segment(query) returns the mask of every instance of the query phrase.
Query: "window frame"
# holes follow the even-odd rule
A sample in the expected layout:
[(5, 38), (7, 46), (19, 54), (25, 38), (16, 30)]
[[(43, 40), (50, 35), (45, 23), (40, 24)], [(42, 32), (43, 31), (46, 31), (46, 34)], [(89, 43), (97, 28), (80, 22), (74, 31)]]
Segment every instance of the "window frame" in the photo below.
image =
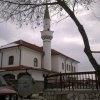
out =
[(62, 61), (62, 70), (64, 70), (64, 63)]
[(34, 67), (38, 67), (38, 59), (36, 58), (34, 58)]
[(14, 56), (9, 56), (8, 63), (8, 65), (13, 65), (14, 63)]

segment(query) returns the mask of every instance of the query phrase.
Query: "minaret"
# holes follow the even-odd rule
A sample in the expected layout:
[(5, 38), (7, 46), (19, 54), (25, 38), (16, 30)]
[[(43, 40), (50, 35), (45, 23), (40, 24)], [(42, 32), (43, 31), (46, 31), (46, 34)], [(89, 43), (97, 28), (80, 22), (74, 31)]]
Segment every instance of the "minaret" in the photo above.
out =
[(50, 19), (49, 12), (47, 4), (46, 7), (44, 15), (44, 20), (43, 25), (44, 23), (43, 31), (41, 31), (41, 37), (43, 41), (43, 49), (44, 53), (43, 62), (43, 68), (48, 69), (46, 70), (51, 70), (51, 41), (53, 37), (53, 31), (50, 30)]

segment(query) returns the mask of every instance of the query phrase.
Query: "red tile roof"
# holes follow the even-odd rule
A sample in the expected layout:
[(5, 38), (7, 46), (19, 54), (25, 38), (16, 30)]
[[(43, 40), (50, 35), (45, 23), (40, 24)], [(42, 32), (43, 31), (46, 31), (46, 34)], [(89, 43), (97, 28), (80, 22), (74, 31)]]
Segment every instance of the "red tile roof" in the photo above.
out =
[(18, 66), (6, 67), (6, 66), (2, 68), (0, 68), (0, 71), (11, 71), (24, 70), (32, 70), (43, 71), (48, 72), (52, 72), (54, 71), (50, 71), (46, 69), (42, 68), (35, 68), (27, 66), (22, 65)]
[[(40, 47), (35, 45), (22, 40), (17, 40), (19, 41), (12, 42), (18, 44), (21, 46), (25, 46), (26, 47), (37, 51), (43, 53), (43, 47)], [(52, 56), (53, 55), (61, 55), (73, 60), (79, 63), (78, 61), (74, 59), (63, 54), (53, 49), (51, 51)]]
[(63, 54), (53, 49), (52, 49), (51, 53), (52, 51), (52, 55), (61, 55), (65, 57), (75, 61), (79, 63), (78, 61), (74, 59)]
[(29, 47), (27, 48), (34, 49), (35, 50), (43, 53), (43, 52), (42, 48), (33, 44), (26, 42), (22, 40), (18, 40), (18, 41), (13, 42), (22, 46)]

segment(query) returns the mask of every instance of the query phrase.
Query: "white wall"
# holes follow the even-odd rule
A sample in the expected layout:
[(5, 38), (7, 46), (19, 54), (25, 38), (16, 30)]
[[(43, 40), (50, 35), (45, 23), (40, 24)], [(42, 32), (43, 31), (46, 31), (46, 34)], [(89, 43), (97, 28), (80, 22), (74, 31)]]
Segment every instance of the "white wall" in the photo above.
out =
[[(46, 72), (33, 70), (27, 70), (28, 73), (31, 74), (32, 78), (37, 81), (44, 81), (43, 73), (44, 74), (45, 73), (46, 75)], [(8, 72), (4, 71), (6, 72), (1, 72), (1, 74), (2, 76), (8, 74), (10, 74), (15, 75), (15, 79), (18, 79), (18, 77), (17, 77), (19, 73), (25, 73), (27, 71), (25, 70), (18, 70), (16, 71), (6, 71)]]
[[(52, 56), (52, 67), (53, 71), (61, 72), (62, 73), (66, 73), (64, 72), (68, 73), (66, 72), (72, 72), (71, 69), (72, 66), (76, 68), (75, 69), (76, 73), (78, 70), (78, 63), (75, 61), (62, 55), (56, 55)], [(62, 62), (64, 65), (64, 69), (62, 69)], [(70, 70), (67, 70), (67, 66), (68, 64), (68, 69), (70, 65)], [(65, 69), (65, 67), (66, 67), (66, 68)]]
[[(2, 51), (0, 52), (3, 52), (3, 57), (2, 66), (5, 67), (19, 66), (19, 61), (20, 63), (19, 59), (20, 61), (20, 51), (18, 47), (12, 47), (14, 48), (2, 49)], [(34, 67), (34, 63), (33, 59), (36, 58), (38, 59), (38, 67), (36, 68), (41, 68), (41, 58), (42, 54), (39, 52), (33, 50), (25, 47), (21, 47), (21, 65), (29, 66), (30, 67)], [(9, 57), (10, 56), (14, 56), (14, 61), (13, 65), (8, 65)], [(1, 65), (1, 53), (0, 54), (0, 67)]]
[(42, 71), (38, 71), (32, 70), (34, 71), (29, 71), (29, 72), (32, 76), (33, 79), (37, 81), (44, 81), (43, 72)]
[[(59, 72), (64, 73), (65, 73), (65, 57), (61, 55), (60, 54), (58, 59), (59, 63)], [(64, 71), (62, 68), (62, 63), (64, 63)]]
[(59, 68), (58, 57), (60, 56), (57, 55), (55, 55), (51, 57), (52, 70), (58, 72), (59, 72)]
[[(18, 66), (19, 64), (19, 59), (20, 53), (18, 47), (14, 47), (12, 48), (4, 49), (0, 52), (3, 52), (3, 56), (2, 67), (7, 67)], [(13, 65), (8, 65), (9, 57), (10, 56), (14, 56), (14, 61)], [(0, 61), (1, 61), (1, 60), (0, 59)]]
[(38, 67), (35, 68), (41, 68), (41, 58), (42, 54), (41, 53), (28, 48), (24, 47), (20, 48), (22, 49), (21, 56), (21, 65), (29, 66), (30, 67), (34, 67), (34, 58), (37, 58), (38, 60)]

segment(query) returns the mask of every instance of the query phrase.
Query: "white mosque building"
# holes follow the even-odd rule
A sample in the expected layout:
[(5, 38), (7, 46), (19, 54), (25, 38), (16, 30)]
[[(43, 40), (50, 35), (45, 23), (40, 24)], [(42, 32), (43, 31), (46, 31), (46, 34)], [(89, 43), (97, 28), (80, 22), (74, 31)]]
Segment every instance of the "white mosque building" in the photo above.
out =
[(34, 80), (39, 81), (44, 81), (43, 74), (56, 73), (60, 73), (77, 72), (78, 70), (78, 61), (59, 52), (57, 50), (51, 49), (51, 43), (53, 36), (53, 31), (51, 31), (50, 26), (50, 18), (48, 8), (47, 6), (45, 12), (44, 17), (44, 27), (42, 32), (41, 30), (41, 37), (43, 41), (43, 47), (40, 47), (30, 43), (26, 42), (22, 40), (19, 40), (8, 44), (0, 47), (0, 74), (7, 77), (15, 77), (13, 78), (18, 79), (18, 75), (21, 73), (26, 71), (31, 74), (34, 79)]

